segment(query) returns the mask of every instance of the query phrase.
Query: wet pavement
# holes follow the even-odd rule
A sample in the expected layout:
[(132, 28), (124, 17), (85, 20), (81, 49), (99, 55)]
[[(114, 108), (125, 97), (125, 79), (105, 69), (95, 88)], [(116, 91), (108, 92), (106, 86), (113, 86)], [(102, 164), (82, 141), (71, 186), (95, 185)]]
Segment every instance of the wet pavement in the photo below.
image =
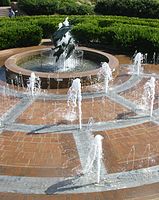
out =
[[(120, 62), (120, 70), (118, 75), (110, 84), (110, 89), (107, 95), (103, 91), (103, 84), (99, 83), (94, 85), (82, 87), (82, 130), (79, 129), (78, 118), (72, 121), (65, 118), (68, 111), (67, 104), (67, 89), (46, 90), (42, 90), (40, 94), (33, 97), (23, 88), (12, 85), (8, 85), (5, 81), (5, 74), (3, 68), (1, 68), (0, 87), (0, 163), (0, 199), (4, 200), (13, 199), (25, 199), (29, 200), (34, 199), (102, 199), (132, 199), (140, 200), (143, 199), (157, 199), (158, 196), (159, 148), (158, 136), (159, 128), (158, 84), (158, 70), (155, 71), (156, 83), (156, 92), (154, 104), (154, 113), (151, 118), (148, 111), (141, 111), (138, 107), (143, 91), (144, 84), (155, 74), (150, 74), (152, 66), (139, 76), (132, 74), (128, 64), (132, 63), (129, 58), (123, 55), (116, 55)], [(101, 172), (102, 176), (101, 185), (96, 186), (96, 170), (93, 174), (85, 175), (81, 174), (86, 163), (91, 146), (92, 137), (97, 134), (104, 135), (103, 148), (103, 160)], [(40, 48), (42, 47), (34, 47), (32, 48), (27, 48), (7, 50), (0, 52), (0, 62), (2, 67), (7, 57), (19, 52), (27, 50)], [(90, 119), (93, 119), (92, 124), (88, 124)]]

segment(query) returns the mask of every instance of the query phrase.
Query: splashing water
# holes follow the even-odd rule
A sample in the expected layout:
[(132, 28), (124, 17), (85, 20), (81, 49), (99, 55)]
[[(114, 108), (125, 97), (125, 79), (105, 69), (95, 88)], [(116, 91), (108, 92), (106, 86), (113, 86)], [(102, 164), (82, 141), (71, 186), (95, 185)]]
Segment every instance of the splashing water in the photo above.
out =
[(150, 117), (152, 117), (153, 111), (153, 107), (155, 96), (155, 79), (154, 77), (150, 77), (152, 78), (148, 81), (146, 83), (144, 86), (144, 93), (142, 97), (142, 102), (143, 106), (142, 107), (146, 110), (150, 109)]
[(102, 65), (102, 67), (98, 75), (100, 80), (101, 77), (104, 77), (104, 89), (105, 93), (108, 93), (109, 85), (109, 81), (112, 80), (112, 71), (108, 63), (104, 62)]
[(97, 173), (96, 171), (97, 175), (97, 183), (100, 183), (101, 175), (101, 164), (103, 156), (102, 144), (103, 136), (99, 135), (96, 135), (93, 140), (92, 143), (90, 151), (87, 159), (87, 163), (85, 168), (84, 170), (84, 174), (91, 173), (93, 170), (95, 162), (96, 163)]
[(82, 99), (81, 90), (81, 83), (79, 78), (75, 78), (77, 79), (73, 80), (72, 84), (68, 91), (68, 96), (67, 103), (69, 110), (66, 116), (66, 119), (72, 121), (73, 121), (77, 118), (76, 111), (77, 104), (78, 104), (78, 108), (79, 124), (81, 130), (82, 126), (82, 116), (81, 103)]
[(140, 52), (139, 52), (135, 55), (134, 60), (134, 72), (138, 74), (136, 75), (139, 75), (141, 71), (141, 65), (143, 61), (143, 54)]
[(90, 117), (88, 121), (87, 128), (87, 132), (91, 134), (92, 132), (93, 126), (95, 122), (93, 118), (94, 117)]
[(128, 166), (129, 162), (132, 162), (131, 170), (134, 170), (135, 162), (136, 149), (134, 145), (131, 147), (131, 148), (129, 153), (127, 157), (127, 162), (126, 162)]
[(33, 96), (39, 93), (40, 91), (41, 86), (39, 85), (41, 85), (40, 78), (35, 76), (35, 74), (36, 73), (32, 72), (31, 75), (28, 80), (27, 85), (27, 91)]
[(76, 49), (76, 46), (75, 41), (72, 36), (71, 33), (71, 27), (68, 20), (68, 17), (67, 17), (64, 22), (59, 24), (59, 28), (58, 29), (53, 35), (53, 41), (55, 48), (52, 48), (53, 56), (53, 66), (55, 65), (58, 71), (68, 71), (75, 68), (77, 66), (81, 66), (83, 59), (83, 51), (79, 50)]

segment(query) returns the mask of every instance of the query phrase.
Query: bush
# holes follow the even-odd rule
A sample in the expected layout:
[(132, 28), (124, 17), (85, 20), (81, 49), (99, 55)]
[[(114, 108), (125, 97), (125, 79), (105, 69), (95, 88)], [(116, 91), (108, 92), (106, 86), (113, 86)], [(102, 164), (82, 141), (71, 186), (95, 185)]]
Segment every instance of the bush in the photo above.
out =
[(37, 26), (38, 24), (39, 28), (40, 26), (43, 32), (43, 37), (46, 38), (51, 38), (53, 34), (57, 29), (58, 28), (58, 24), (59, 22), (47, 20), (46, 20), (41, 19), (37, 21), (36, 24)]
[(89, 5), (83, 4), (79, 4), (73, 0), (67, 0), (65, 1), (61, 1), (61, 3), (59, 7), (59, 10), (57, 10), (57, 13), (61, 14), (70, 15), (81, 15), (94, 14), (93, 7)]
[(0, 49), (4, 49), (18, 47), (23, 47), (37, 45), (39, 44), (42, 38), (42, 31), (40, 27), (33, 25), (26, 24), (22, 24), (22, 25), (14, 23), (13, 26), (10, 27), (8, 26), (1, 27), (0, 32)]
[(19, 8), (25, 12), (30, 15), (50, 15), (55, 13), (59, 7), (59, 1), (57, 0), (19, 0), (18, 3)]
[[(77, 42), (84, 45), (92, 43), (97, 43), (110, 46), (126, 51), (132, 51), (136, 50), (149, 53), (159, 51), (159, 19), (149, 19), (133, 18), (118, 16), (88, 16), (90, 15), (82, 16), (73, 16), (73, 15), (69, 17), (70, 24), (73, 24), (72, 34)], [(53, 15), (55, 16), (35, 16), (31, 17), (27, 16), (14, 18), (11, 20), (8, 18), (0, 18), (0, 44), (1, 48), (7, 48), (21, 46), (28, 46), (35, 45), (39, 43), (41, 38), (41, 30), (44, 38), (48, 37), (50, 38), (57, 29), (60, 22), (63, 22), (66, 16)], [(22, 30), (26, 27), (28, 30), (23, 32)], [(5, 28), (4, 35), (2, 33)], [(6, 45), (8, 41), (10, 45)], [(15, 43), (12, 42), (15, 41)]]
[(61, 1), (60, 3), (59, 10), (58, 8), (57, 13), (62, 14), (71, 15), (71, 14), (75, 15), (77, 12), (77, 7), (76, 2), (71, 0), (66, 0), (68, 1)]
[(137, 17), (150, 18), (159, 18), (159, 3), (155, 0), (115, 0), (100, 0), (99, 2), (98, 0), (95, 6), (95, 12), (105, 15), (112, 15), (129, 16)]
[(9, 6), (11, 2), (9, 1), (11, 0), (0, 0), (0, 6)]
[(86, 22), (88, 23), (83, 23), (79, 24), (74, 27), (73, 26), (72, 33), (76, 41), (78, 41), (78, 42), (83, 44), (87, 44), (91, 42), (96, 41), (98, 40), (99, 34), (98, 26), (94, 24), (90, 22)]
[(89, 5), (85, 4), (78, 4), (76, 1), (72, 0), (33, 0), (19, 0), (18, 2), (19, 8), (25, 12), (30, 15), (49, 15), (57, 13), (60, 14), (73, 15), (77, 14), (81, 15), (88, 14), (93, 14), (93, 7)]
[(84, 4), (80, 4), (82, 5), (78, 5), (77, 8), (78, 12), (76, 13), (79, 15), (89, 15), (94, 14), (94, 8), (92, 6)]
[(134, 51), (137, 49), (138, 51), (147, 52), (152, 52), (157, 50), (158, 52), (159, 48), (159, 29), (147, 27), (133, 26), (128, 25), (118, 24), (118, 26), (103, 28), (99, 31), (101, 32), (100, 35), (99, 42), (103, 44), (107, 44), (122, 50)]

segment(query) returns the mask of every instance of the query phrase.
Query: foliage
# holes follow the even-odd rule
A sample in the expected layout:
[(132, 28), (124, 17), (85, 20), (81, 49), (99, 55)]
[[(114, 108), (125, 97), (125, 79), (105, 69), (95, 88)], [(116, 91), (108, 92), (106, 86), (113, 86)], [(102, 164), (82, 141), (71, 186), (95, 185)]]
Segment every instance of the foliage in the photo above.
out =
[(74, 36), (77, 42), (78, 41), (80, 43), (87, 44), (91, 42), (91, 41), (95, 41), (97, 40), (99, 36), (99, 32), (98, 28), (97, 21), (93, 21), (91, 22), (87, 21), (87, 23), (80, 23), (75, 26), (74, 27), (72, 31), (72, 33)]
[(93, 14), (93, 8), (91, 5), (87, 4), (78, 4), (76, 1), (72, 0), (33, 0), (19, 0), (18, 2), (19, 8), (25, 12), (30, 15), (49, 15), (57, 13), (60, 14), (65, 14), (69, 15), (73, 14), (73, 15), (77, 14), (81, 15), (88, 14)]
[(58, 8), (59, 7), (59, 3), (58, 0), (44, 0), (46, 1), (42, 0), (19, 0), (18, 3), (18, 7), (25, 12), (30, 15), (37, 15), (54, 14)]
[(158, 2), (155, 0), (100, 0), (99, 2), (98, 0), (95, 6), (95, 12), (105, 15), (112, 15), (129, 16), (146, 18), (159, 18), (159, 2)]
[(105, 44), (112, 44), (114, 47), (131, 51), (135, 51), (137, 49), (138, 51), (147, 52), (147, 51), (151, 52), (155, 51), (159, 51), (159, 29), (155, 28), (147, 27), (142, 26), (142, 27), (135, 25), (125, 25), (121, 24), (113, 27), (103, 28), (100, 35), (100, 43)]
[(42, 38), (42, 31), (40, 27), (34, 25), (24, 24), (12, 23), (15, 25), (11, 26), (5, 26), (1, 27), (0, 32), (0, 49), (4, 49), (18, 47), (23, 47), (37, 45), (39, 44)]
[[(129, 17), (115, 16), (97, 16), (93, 15), (77, 16), (71, 15), (73, 16), (69, 16), (69, 20), (72, 27), (72, 33), (76, 41), (80, 44), (86, 45), (92, 43), (97, 43), (110, 46), (128, 51), (133, 51), (137, 49), (139, 51), (155, 52), (159, 51), (159, 19), (146, 19)], [(64, 21), (66, 16), (60, 15), (55, 15), (51, 16), (33, 16), (17, 17), (12, 19), (6, 18), (0, 18), (0, 48), (6, 48), (22, 46), (28, 46), (37, 44), (40, 42), (41, 34), (41, 30), (43, 34), (43, 38), (50, 38), (57, 29), (60, 22)], [(28, 31), (21, 31), (26, 28)], [(20, 40), (25, 42), (21, 43), (20, 44)], [(13, 41), (15, 41), (15, 43), (13, 46)], [(12, 37), (16, 38), (13, 40)], [(35, 42), (32, 41), (35, 40)]]
[(0, 0), (0, 6), (9, 6), (11, 2), (9, 1), (11, 0)]

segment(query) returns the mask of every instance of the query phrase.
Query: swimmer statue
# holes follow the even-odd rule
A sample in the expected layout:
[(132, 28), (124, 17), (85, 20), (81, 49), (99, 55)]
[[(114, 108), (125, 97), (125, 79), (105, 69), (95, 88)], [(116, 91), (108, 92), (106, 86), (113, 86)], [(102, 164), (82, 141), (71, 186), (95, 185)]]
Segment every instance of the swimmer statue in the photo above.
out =
[(55, 47), (51, 49), (55, 52), (54, 53), (53, 56), (56, 57), (56, 62), (61, 58), (68, 59), (72, 54), (75, 48), (75, 45), (74, 40), (71, 35), (70, 30), (71, 30), (71, 26), (69, 25), (68, 16), (63, 23), (59, 23), (59, 27), (57, 31), (53, 34), (53, 43)]

